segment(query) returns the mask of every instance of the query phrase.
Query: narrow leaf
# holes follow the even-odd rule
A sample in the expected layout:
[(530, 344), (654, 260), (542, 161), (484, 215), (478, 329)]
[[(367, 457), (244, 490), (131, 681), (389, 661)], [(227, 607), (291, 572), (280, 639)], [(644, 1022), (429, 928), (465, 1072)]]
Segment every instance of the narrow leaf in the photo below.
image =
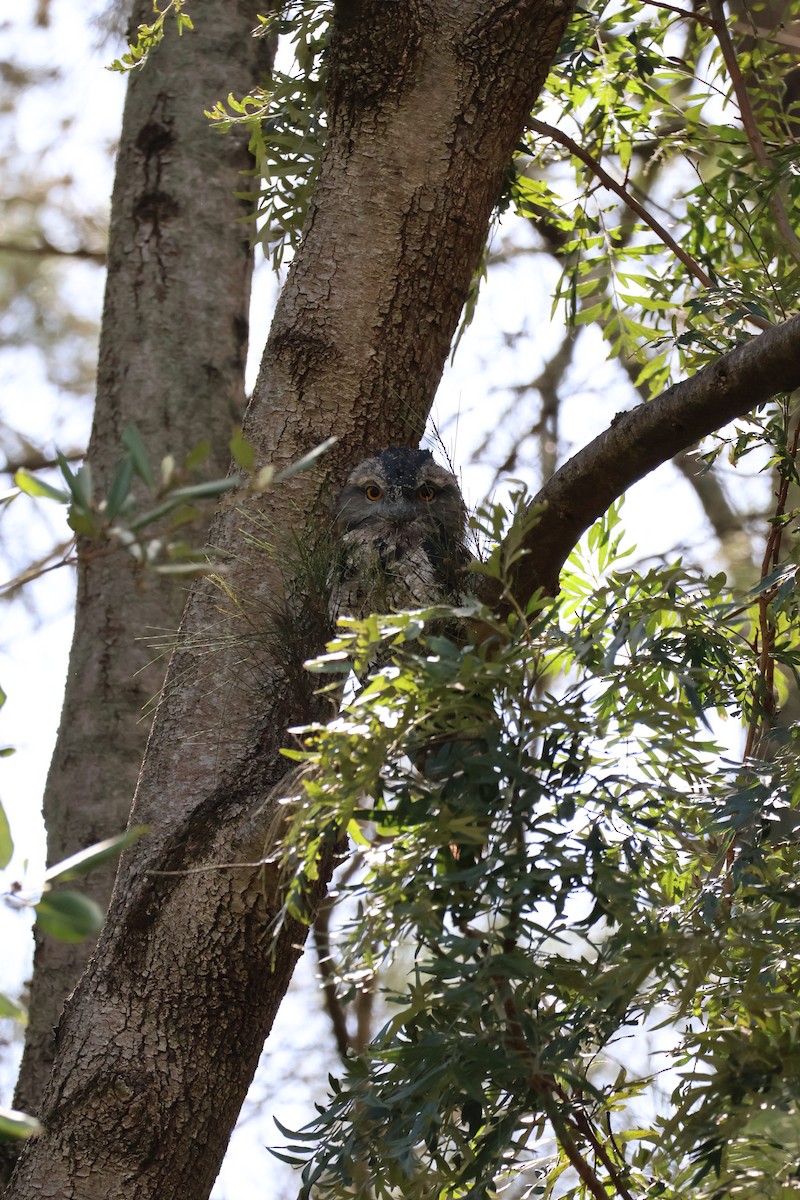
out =
[(229, 448), (234, 459), (241, 468), (249, 472), (253, 471), (255, 464), (255, 447), (244, 436), (241, 428), (237, 427), (230, 439)]
[(42, 1132), (42, 1127), (35, 1117), (16, 1110), (0, 1107), (0, 1138), (6, 1140), (14, 1138), (27, 1138), (33, 1134)]
[(274, 482), (281, 482), (290, 478), (294, 475), (311, 467), (321, 455), (328, 451), (339, 440), (335, 435), (328, 438), (276, 476)]
[(131, 455), (126, 455), (119, 463), (110, 487), (106, 503), (105, 515), (112, 520), (119, 512), (130, 494), (133, 472), (133, 461)]
[(122, 445), (130, 454), (136, 474), (151, 488), (155, 488), (155, 478), (148, 460), (144, 444), (138, 429), (134, 426), (128, 426), (123, 432), (121, 438)]
[(0, 1018), (12, 1019), (22, 1024), (27, 1024), (27, 1013), (24, 1007), (23, 1007), (4, 994), (0, 993)]
[(39, 479), (24, 468), (20, 468), (14, 475), (14, 483), (24, 493), (34, 497), (45, 497), (63, 504), (69, 503), (70, 499), (69, 493), (54, 487)]
[(8, 820), (2, 805), (0, 802), (0, 869), (4, 869), (8, 864), (13, 853), (13, 841)]
[(122, 834), (99, 842), (73, 855), (48, 869), (44, 876), (46, 883), (64, 882), (86, 874), (96, 866), (120, 853), (136, 841), (148, 828), (144, 826), (135, 826)]
[(88, 897), (73, 891), (64, 891), (45, 895), (36, 906), (37, 923), (40, 930), (62, 941), (69, 942), (80, 942), (90, 935), (99, 931), (103, 924), (104, 916), (102, 909)]

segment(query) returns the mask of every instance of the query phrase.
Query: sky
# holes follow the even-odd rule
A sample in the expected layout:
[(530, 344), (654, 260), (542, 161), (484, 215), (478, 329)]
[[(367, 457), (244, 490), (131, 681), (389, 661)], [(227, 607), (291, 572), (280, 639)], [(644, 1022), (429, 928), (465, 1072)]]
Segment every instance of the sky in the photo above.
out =
[[(480, 297), (477, 312), (442, 380), (433, 413), (432, 445), (440, 441), (459, 474), (469, 505), (479, 503), (493, 485), (496, 464), (535, 418), (536, 395), (512, 401), (516, 385), (536, 378), (560, 342), (560, 325), (551, 321), (549, 292), (558, 278), (554, 264), (536, 251), (534, 237), (522, 222), (509, 216), (496, 233), (495, 250), (508, 244), (531, 249), (492, 269)], [(113, 165), (108, 149), (117, 135), (126, 81), (104, 68), (120, 50), (113, 44), (91, 51), (97, 39), (88, 11), (66, 0), (52, 0), (49, 27), (34, 27), (32, 0), (22, 0), (13, 18), (0, 19), (0, 31), (19, 59), (46, 67), (59, 60), (64, 74), (61, 84), (29, 92), (14, 115), (14, 133), (26, 155), (47, 155), (47, 169), (71, 175), (75, 203), (88, 205), (110, 197)], [(36, 891), (43, 870), (44, 844), (39, 807), (59, 716), (70, 641), (74, 580), (70, 569), (53, 572), (30, 588), (28, 599), (4, 607), (0, 682), (10, 698), (0, 717), (0, 743), (16, 746), (16, 755), (0, 761), (0, 790), (19, 851), (3, 877), (3, 891), (19, 879)], [(0, 356), (0, 419), (55, 447), (82, 446), (87, 442), (91, 407), (48, 385), (37, 353), (22, 349)], [(708, 527), (690, 487), (669, 464), (630, 491), (623, 511), (629, 538), (649, 558), (671, 553), (677, 544), (701, 559), (713, 554)], [(632, 407), (635, 397), (595, 330), (582, 332), (560, 421), (564, 453), (569, 454), (602, 431), (616, 412)], [(302, 1121), (312, 1090), (297, 1063), (308, 1064), (328, 1035), (323, 1015), (308, 1016), (307, 997), (314, 985), (307, 970), (301, 988), (282, 1012), (269, 1050), (274, 1068), (289, 1081), (280, 1118), (289, 1125)], [(262, 1151), (265, 1123), (258, 1104), (262, 1085), (257, 1082), (244, 1116), (258, 1111), (259, 1118), (245, 1121), (213, 1196), (248, 1200), (264, 1196), (265, 1174), (276, 1169)], [(54, 534), (64, 536), (63, 510), (21, 496), (0, 518), (0, 552), (8, 563), (46, 548)], [(0, 959), (0, 990), (16, 996), (30, 968), (29, 914), (0, 907), (0, 940), (7, 951)], [(262, 264), (254, 287), (249, 378), (253, 382), (279, 285)], [(77, 311), (98, 318), (102, 302), (102, 272), (87, 263), (75, 270), (70, 295)], [(502, 408), (512, 408), (488, 454), (476, 463), (471, 459)], [(534, 438), (524, 444), (517, 471), (535, 480), (538, 450)], [(764, 489), (739, 477), (737, 502), (754, 505)], [(0, 1102), (9, 1102), (14, 1054), (5, 1055)], [(64, 126), (62, 140), (51, 148), (53, 113)], [(73, 234), (67, 222), (54, 232), (68, 248)]]

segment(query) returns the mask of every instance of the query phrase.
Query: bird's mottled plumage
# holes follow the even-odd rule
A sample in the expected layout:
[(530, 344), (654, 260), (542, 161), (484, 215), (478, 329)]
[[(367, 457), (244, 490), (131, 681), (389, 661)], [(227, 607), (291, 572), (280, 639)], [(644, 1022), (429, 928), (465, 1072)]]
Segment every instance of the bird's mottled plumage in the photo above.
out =
[(364, 616), (372, 612), (383, 612), (457, 601), (461, 573), (469, 558), (465, 545), (466, 509), (455, 476), (433, 459), (430, 451), (393, 446), (359, 464), (349, 476), (336, 507), (337, 530), (340, 536), (340, 555), (332, 582), (331, 614), (334, 619), (340, 615)]

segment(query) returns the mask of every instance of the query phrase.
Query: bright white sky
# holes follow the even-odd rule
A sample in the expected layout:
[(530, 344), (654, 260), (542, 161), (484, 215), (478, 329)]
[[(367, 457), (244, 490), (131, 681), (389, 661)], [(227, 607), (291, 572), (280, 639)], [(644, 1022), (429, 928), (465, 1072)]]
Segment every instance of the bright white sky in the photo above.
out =
[[(517, 435), (533, 422), (537, 396), (520, 401), (513, 418), (498, 432), (486, 463), (470, 464), (472, 453), (512, 398), (506, 389), (535, 378), (560, 341), (560, 327), (550, 324), (550, 292), (557, 270), (545, 254), (516, 256), (506, 265), (493, 269), (481, 295), (477, 314), (444, 378), (433, 416), (472, 505), (484, 497), (493, 477), (492, 463), (502, 461)], [(0, 762), (0, 785), (19, 851), (2, 881), (3, 890), (22, 877), (35, 889), (44, 861), (39, 804), (59, 716), (71, 631), (72, 575), (66, 569), (51, 574), (31, 588), (32, 601), (4, 607), (0, 681), (10, 697), (1, 715), (0, 744), (16, 745), (17, 754)], [(116, 46), (91, 54), (82, 43), (96, 41), (84, 11), (69, 0), (52, 0), (50, 28), (33, 27), (33, 0), (21, 0), (0, 28), (20, 61), (46, 66), (60, 60), (66, 77), (54, 91), (30, 93), (15, 113), (17, 141), (32, 156), (49, 146), (54, 111), (72, 118), (47, 172), (61, 170), (73, 176), (78, 195), (93, 203), (98, 195), (110, 196), (113, 169), (106, 149), (117, 135), (126, 81), (103, 68), (119, 52)], [(86, 445), (91, 412), (48, 386), (34, 351), (0, 357), (0, 420), (58, 448)], [(623, 516), (641, 555), (656, 556), (682, 544), (702, 558), (708, 529), (691, 490), (670, 465), (631, 490)], [(597, 333), (584, 332), (569, 381), (571, 392), (561, 416), (566, 451), (573, 452), (602, 430), (616, 411), (630, 407), (635, 399)], [(306, 1118), (309, 1092), (298, 1064), (318, 1063), (318, 1047), (329, 1040), (325, 1018), (308, 1015), (306, 980), (303, 997), (284, 1009), (273, 1039), (279, 1073), (293, 1078), (279, 1115), (289, 1126)], [(273, 1177), (277, 1164), (260, 1149), (266, 1140), (278, 1141), (259, 1109), (258, 1119), (245, 1124), (213, 1195), (263, 1200), (266, 1179)], [(0, 533), (11, 560), (48, 548), (54, 523), (63, 533), (63, 510), (21, 497), (2, 518)], [(16, 996), (30, 966), (27, 915), (0, 908), (3, 954), (0, 960), (0, 989)], [(254, 377), (277, 288), (266, 267), (257, 275), (253, 307), (251, 381)], [(99, 316), (102, 299), (101, 271), (84, 264), (74, 271), (73, 304), (81, 311)], [(500, 234), (533, 245), (532, 236), (522, 222), (509, 217)], [(521, 465), (535, 482), (537, 446), (531, 441)], [(5, 1069), (1, 1102), (9, 1102), (13, 1071)], [(740, 505), (762, 490), (742, 487), (736, 493)], [(512, 352), (502, 335), (521, 333)], [(62, 242), (69, 246), (69, 230), (60, 230)], [(302, 1021), (295, 1020), (296, 1004), (302, 1004)]]

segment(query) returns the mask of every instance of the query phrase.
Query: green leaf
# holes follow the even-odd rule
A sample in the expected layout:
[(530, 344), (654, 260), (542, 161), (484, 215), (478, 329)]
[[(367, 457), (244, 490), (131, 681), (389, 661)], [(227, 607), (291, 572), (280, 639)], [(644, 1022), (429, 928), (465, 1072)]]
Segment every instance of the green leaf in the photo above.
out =
[(91, 512), (84, 510), (73, 503), (68, 518), (68, 524), (73, 531), (79, 534), (91, 537), (96, 536), (100, 531), (101, 525), (97, 516)]
[(128, 454), (120, 461), (111, 484), (105, 506), (105, 516), (112, 521), (117, 515), (130, 495), (134, 466), (132, 457)]
[(210, 441), (206, 439), (193, 448), (186, 456), (183, 461), (183, 465), (187, 471), (193, 471), (200, 467), (210, 454), (211, 449), (211, 445)]
[(0, 805), (0, 869), (7, 867), (13, 853), (13, 841), (7, 816), (1, 802)]
[(214, 498), (241, 486), (246, 481), (240, 476), (229, 476), (223, 479), (214, 480), (187, 486), (177, 489), (169, 494), (162, 503), (126, 524), (131, 531), (137, 531), (169, 514), (177, 507), (189, 500)]
[(25, 1008), (14, 1001), (4, 994), (0, 993), (0, 1018), (12, 1019), (22, 1024), (27, 1024), (28, 1017)]
[(64, 942), (79, 942), (100, 930), (104, 919), (103, 910), (92, 900), (83, 894), (72, 891), (64, 891), (44, 895), (36, 906), (37, 924), (41, 931)]
[(63, 504), (70, 503), (70, 494), (39, 479), (24, 468), (20, 468), (14, 475), (14, 483), (21, 491), (33, 497), (43, 497), (51, 499)]
[(122, 432), (121, 443), (131, 456), (134, 470), (141, 480), (151, 489), (155, 489), (155, 477), (148, 460), (144, 444), (138, 429), (134, 426), (129, 426)]
[(6, 1140), (27, 1138), (33, 1134), (42, 1132), (42, 1127), (36, 1118), (22, 1112), (0, 1106), (0, 1138)]
[(113, 858), (138, 840), (147, 830), (146, 826), (136, 826), (115, 837), (104, 840), (89, 847), (50, 867), (44, 877), (46, 883), (64, 882), (86, 874), (99, 864)]
[(58, 452), (56, 457), (61, 471), (67, 483), (72, 498), (73, 504), (82, 510), (89, 511), (91, 504), (93, 491), (91, 469), (88, 463), (84, 464), (77, 473), (73, 472), (68, 462), (62, 453)]
[(238, 465), (248, 472), (253, 472), (255, 465), (255, 448), (244, 436), (241, 428), (237, 427), (230, 439), (229, 446), (232, 456)]

